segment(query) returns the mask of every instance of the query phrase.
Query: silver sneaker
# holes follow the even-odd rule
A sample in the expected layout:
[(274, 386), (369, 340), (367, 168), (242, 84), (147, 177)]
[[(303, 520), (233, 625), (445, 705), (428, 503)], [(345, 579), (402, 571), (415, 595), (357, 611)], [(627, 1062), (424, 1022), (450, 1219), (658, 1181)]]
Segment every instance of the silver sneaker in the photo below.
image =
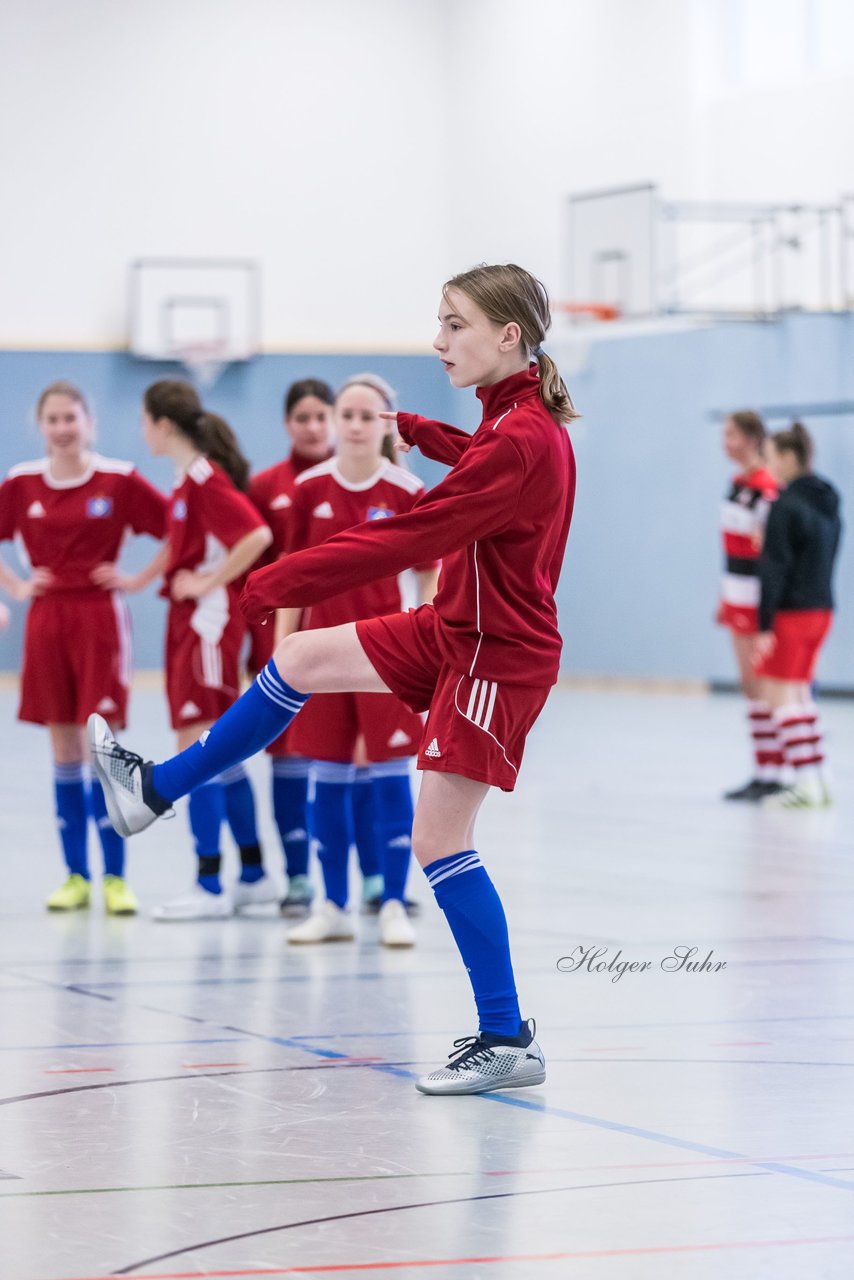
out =
[(128, 837), (147, 828), (159, 817), (174, 812), (169, 804), (157, 796), (150, 784), (151, 764), (144, 761), (141, 756), (122, 747), (114, 738), (107, 722), (100, 715), (94, 714), (88, 718), (88, 735), (93, 767), (103, 789), (109, 818), (116, 831), (123, 837)]
[(498, 1037), (487, 1033), (457, 1040), (448, 1065), (416, 1080), (416, 1088), (423, 1093), (433, 1095), (466, 1095), (538, 1085), (545, 1081), (545, 1062), (542, 1050), (534, 1038), (535, 1024), (531, 1021), (526, 1026), (530, 1039), (527, 1045), (503, 1042)]

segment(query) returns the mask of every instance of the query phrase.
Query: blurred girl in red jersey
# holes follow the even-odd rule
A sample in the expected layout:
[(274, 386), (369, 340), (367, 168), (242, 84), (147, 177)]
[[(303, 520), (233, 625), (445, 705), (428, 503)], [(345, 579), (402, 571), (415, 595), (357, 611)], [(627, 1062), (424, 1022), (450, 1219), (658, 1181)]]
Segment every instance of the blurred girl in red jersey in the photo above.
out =
[(124, 843), (108, 822), (101, 785), (95, 778), (87, 786), (85, 721), (96, 710), (118, 729), (125, 727), (132, 660), (130, 618), (123, 594), (145, 585), (142, 576), (121, 574), (115, 565), (126, 532), (163, 538), (166, 526), (166, 499), (127, 462), (106, 458), (94, 451), (94, 422), (83, 393), (69, 382), (58, 381), (45, 388), (37, 401), (36, 418), (45, 443), (46, 457), (14, 467), (0, 487), (0, 539), (17, 539), (29, 562), (29, 576), (21, 578), (0, 561), (0, 584), (17, 600), (30, 602), (26, 625), (19, 719), (49, 727), (54, 763), (56, 813), (69, 877), (47, 900), (49, 910), (65, 911), (89, 907), (91, 895), (87, 850), (88, 817), (97, 824), (104, 857), (103, 903), (110, 914), (132, 914), (138, 909), (135, 896), (124, 878)]
[(754, 755), (753, 777), (746, 783), (726, 792), (724, 799), (736, 801), (757, 801), (780, 790), (783, 759), (770, 706), (761, 696), (752, 661), (754, 643), (758, 628), (759, 582), (757, 568), (765, 526), (771, 506), (777, 495), (777, 482), (763, 461), (763, 445), (766, 434), (763, 421), (756, 412), (745, 410), (732, 413), (724, 423), (723, 446), (727, 458), (739, 467), (722, 505), (721, 524), (725, 563), (717, 621), (730, 630), (742, 690), (748, 702), (748, 719)]
[[(334, 397), (331, 387), (320, 379), (306, 378), (293, 383), (287, 390), (284, 401), (284, 425), (292, 449), (286, 458), (252, 477), (249, 486), (249, 496), (272, 531), (273, 543), (255, 568), (274, 562), (284, 550), (296, 479), (304, 471), (332, 456), (332, 408)], [(313, 893), (309, 878), (308, 798), (310, 779), (310, 762), (293, 752), (287, 732), (266, 748), (272, 759), (272, 786), (274, 815), (284, 852), (287, 887), (280, 909), (285, 916), (303, 916), (311, 904)], [(256, 676), (271, 658), (275, 643), (275, 626), (257, 623), (250, 626), (251, 645), (248, 666), (251, 673)]]
[[(154, 383), (145, 391), (142, 416), (145, 440), (153, 455), (170, 457), (178, 472), (169, 507), (168, 552), (162, 594), (169, 599), (165, 660), (167, 693), (172, 726), (176, 730), (179, 750), (199, 739), (216, 719), (239, 695), (239, 653), (246, 626), (237, 606), (240, 579), (271, 543), (273, 535), (245, 494), (250, 470), (231, 429), (223, 419), (203, 409), (193, 385), (176, 379)], [(170, 921), (225, 917), (241, 907), (277, 900), (275, 886), (264, 873), (255, 827), (254, 806), (249, 782), (240, 766), (193, 790), (189, 798), (190, 823), (198, 860), (198, 880), (188, 892), (154, 910), (155, 919)], [(240, 847), (241, 871), (237, 885), (225, 890), (220, 879), (220, 831), (227, 817)], [(229, 806), (226, 791), (234, 788), (239, 793)]]
[[(308, 919), (289, 934), (289, 942), (297, 944), (351, 939), (354, 935), (351, 917), (347, 915), (349, 850), (354, 838), (354, 755), (359, 744), (370, 769), (371, 811), (384, 886), (379, 918), (380, 940), (389, 947), (411, 946), (415, 938), (404, 907), (404, 890), (410, 858), (412, 807), (409, 761), (416, 754), (422, 731), (421, 718), (390, 693), (323, 693), (312, 701), (288, 733), (292, 749), (315, 762), (315, 793), (310, 830), (317, 842), (327, 895)], [(336, 456), (302, 473), (296, 480), (285, 552), (292, 553), (321, 543), (334, 534), (363, 522), (384, 520), (411, 510), (424, 490), (420, 480), (384, 456), (383, 447), (389, 440), (389, 423), (380, 415), (392, 409), (394, 394), (383, 378), (363, 373), (350, 378), (336, 397), (334, 416)], [(290, 611), (282, 631), (309, 630), (380, 616), (401, 609), (401, 587), (396, 575), (342, 592), (303, 611)], [(429, 601), (435, 592), (437, 569), (430, 561), (417, 566), (420, 602)]]

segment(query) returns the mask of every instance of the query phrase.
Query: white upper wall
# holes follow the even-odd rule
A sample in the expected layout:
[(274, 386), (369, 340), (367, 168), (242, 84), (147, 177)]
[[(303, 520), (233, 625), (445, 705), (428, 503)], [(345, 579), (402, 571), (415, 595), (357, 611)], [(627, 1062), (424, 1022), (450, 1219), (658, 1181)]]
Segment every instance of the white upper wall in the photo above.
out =
[(0, 346), (121, 345), (126, 339), (127, 265), (137, 256), (247, 256), (259, 260), (263, 270), (264, 340), (267, 348), (426, 348), (431, 340), (438, 287), (448, 274), (482, 260), (515, 259), (537, 271), (558, 292), (562, 273), (561, 218), (567, 193), (653, 179), (670, 198), (826, 200), (854, 187), (854, 153), (844, 127), (854, 108), (854, 7), (847, 0), (353, 0), (30, 0), (0, 8), (0, 168), (5, 189), (0, 214)]

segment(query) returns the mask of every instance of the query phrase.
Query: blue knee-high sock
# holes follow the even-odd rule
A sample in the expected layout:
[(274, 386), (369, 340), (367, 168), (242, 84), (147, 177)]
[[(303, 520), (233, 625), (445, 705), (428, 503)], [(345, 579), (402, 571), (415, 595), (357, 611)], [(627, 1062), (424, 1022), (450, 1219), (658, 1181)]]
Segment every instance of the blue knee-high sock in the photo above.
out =
[(371, 767), (357, 767), (355, 773), (352, 794), (354, 836), (360, 868), (363, 877), (376, 876), (382, 872), (380, 852), (378, 845), (374, 796)]
[(65, 861), (70, 874), (79, 874), (88, 880), (87, 836), (88, 814), (84, 768), (83, 763), (62, 764), (54, 762), (54, 788), (57, 823)]
[(189, 822), (199, 863), (198, 879), (202, 887), (213, 893), (221, 893), (221, 886), (219, 877), (220, 863), (220, 831), (225, 818), (225, 804), (222, 785), (217, 782), (204, 784), (193, 789), (189, 797)]
[(89, 793), (90, 813), (97, 828), (103, 854), (104, 874), (119, 877), (124, 876), (125, 848), (125, 840), (116, 833), (108, 816), (103, 790), (100, 781), (91, 776)]
[(424, 870), (439, 906), (443, 910), (470, 977), (479, 1018), (480, 1031), (515, 1037), (519, 1035), (521, 1020), (511, 960), (506, 920), (501, 901), (475, 850), (468, 850), (431, 862)]
[(246, 692), (219, 718), (202, 738), (184, 751), (164, 762), (154, 766), (152, 780), (155, 791), (165, 800), (172, 801), (215, 777), (224, 770), (263, 749), (285, 729), (310, 696), (293, 690), (280, 676), (272, 659)]
[(374, 765), (372, 771), (377, 837), (384, 880), (383, 901), (392, 899), (403, 901), (410, 861), (413, 806), (408, 760), (404, 759)]
[(312, 811), (313, 821), (312, 834), (317, 842), (318, 855), (322, 867), (327, 898), (341, 908), (346, 906), (348, 895), (348, 865), (350, 846), (353, 840), (352, 789), (354, 766), (340, 763), (316, 762), (315, 800)]
[(241, 863), (240, 880), (246, 883), (254, 883), (264, 877), (264, 871), (258, 835), (254, 795), (250, 781), (241, 763), (221, 772), (218, 779), (223, 789), (226, 819), (239, 849)]
[(295, 757), (274, 757), (272, 765), (272, 787), (274, 815), (283, 847), (286, 872), (289, 878), (308, 874), (309, 848), (309, 836), (308, 799), (311, 762), (305, 758)]

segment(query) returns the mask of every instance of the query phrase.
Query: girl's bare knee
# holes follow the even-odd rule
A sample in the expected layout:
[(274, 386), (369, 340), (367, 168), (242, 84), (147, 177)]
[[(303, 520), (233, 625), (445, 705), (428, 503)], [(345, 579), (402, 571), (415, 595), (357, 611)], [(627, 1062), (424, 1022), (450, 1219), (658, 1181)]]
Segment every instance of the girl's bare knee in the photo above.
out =
[(273, 657), (276, 668), (283, 679), (294, 688), (302, 692), (309, 692), (309, 682), (311, 677), (310, 662), (310, 655), (301, 633), (294, 633), (285, 637), (276, 647)]

